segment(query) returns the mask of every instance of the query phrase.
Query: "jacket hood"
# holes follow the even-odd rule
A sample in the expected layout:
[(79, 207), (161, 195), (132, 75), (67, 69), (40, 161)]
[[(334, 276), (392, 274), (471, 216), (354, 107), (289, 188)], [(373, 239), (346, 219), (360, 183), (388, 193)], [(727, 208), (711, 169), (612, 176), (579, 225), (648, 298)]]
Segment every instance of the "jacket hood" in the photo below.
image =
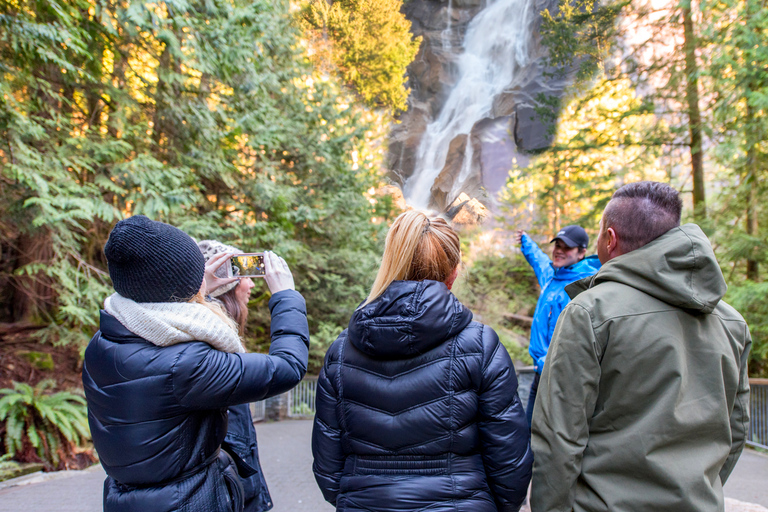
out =
[(571, 297), (603, 282), (613, 281), (630, 286), (671, 305), (696, 313), (705, 314), (711, 313), (725, 294), (727, 288), (724, 278), (709, 241), (700, 228), (694, 224), (687, 224), (671, 230), (643, 247), (615, 258), (605, 263), (596, 275), (569, 285), (566, 290)]
[(556, 269), (554, 274), (553, 279), (571, 282), (593, 275), (602, 267), (596, 254), (583, 259), (576, 263), (567, 267)]
[(423, 281), (394, 281), (381, 296), (371, 303), (355, 311), (349, 323), (348, 337), (352, 344), (364, 353), (377, 357), (394, 359), (417, 356), (433, 348), (462, 331), (472, 320), (472, 313), (457, 300), (444, 283), (427, 280)]

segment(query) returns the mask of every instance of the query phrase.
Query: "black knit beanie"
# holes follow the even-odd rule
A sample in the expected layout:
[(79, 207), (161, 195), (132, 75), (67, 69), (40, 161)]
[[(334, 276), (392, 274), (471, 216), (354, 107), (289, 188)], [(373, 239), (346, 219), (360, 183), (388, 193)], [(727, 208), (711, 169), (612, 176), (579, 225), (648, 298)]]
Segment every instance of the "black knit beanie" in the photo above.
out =
[(191, 237), (181, 230), (165, 223), (154, 221), (142, 215), (137, 215), (116, 223), (104, 248), (114, 289), (121, 295), (137, 302), (185, 302), (197, 294), (201, 287), (204, 279), (205, 260), (197, 245)]

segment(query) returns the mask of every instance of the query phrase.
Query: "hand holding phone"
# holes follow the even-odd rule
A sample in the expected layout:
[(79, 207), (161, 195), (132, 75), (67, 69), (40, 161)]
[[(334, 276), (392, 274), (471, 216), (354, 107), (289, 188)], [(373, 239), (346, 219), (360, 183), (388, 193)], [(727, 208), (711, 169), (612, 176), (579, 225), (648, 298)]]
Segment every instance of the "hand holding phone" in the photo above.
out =
[(243, 278), (244, 277), (265, 277), (265, 262), (264, 253), (240, 253), (232, 255), (230, 262), (228, 275), (231, 277)]
[(288, 289), (295, 290), (294, 280), (291, 272), (285, 260), (270, 251), (264, 252), (265, 272), (265, 280), (272, 294)]
[(236, 280), (237, 278), (231, 276), (231, 272), (228, 277), (219, 277), (225, 274), (224, 269), (218, 270), (226, 263), (227, 267), (229, 267), (229, 261), (230, 254), (224, 253), (219, 253), (212, 257), (205, 265), (204, 280), (206, 290), (204, 294), (209, 294), (219, 288)]

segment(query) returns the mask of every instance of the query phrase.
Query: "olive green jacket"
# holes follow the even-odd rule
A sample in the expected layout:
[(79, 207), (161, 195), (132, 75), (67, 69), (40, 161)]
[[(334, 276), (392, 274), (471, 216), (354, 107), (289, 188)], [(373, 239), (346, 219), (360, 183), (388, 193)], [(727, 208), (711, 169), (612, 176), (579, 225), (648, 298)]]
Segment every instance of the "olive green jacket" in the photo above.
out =
[(747, 360), (751, 340), (747, 325), (739, 313), (721, 300), (727, 287), (706, 235), (695, 224), (675, 228), (643, 247), (608, 261), (597, 274), (566, 287), (572, 299), (559, 318), (544, 369), (533, 414), (532, 443), (535, 461), (532, 484), (531, 511), (696, 512), (724, 510), (722, 487), (741, 453), (748, 428), (748, 387)]

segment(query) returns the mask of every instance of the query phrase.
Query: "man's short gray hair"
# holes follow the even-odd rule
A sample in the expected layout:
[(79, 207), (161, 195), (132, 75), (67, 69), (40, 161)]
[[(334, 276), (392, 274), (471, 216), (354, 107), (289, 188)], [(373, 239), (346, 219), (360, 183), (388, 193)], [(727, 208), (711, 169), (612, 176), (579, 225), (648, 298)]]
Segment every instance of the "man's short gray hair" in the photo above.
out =
[(680, 225), (682, 202), (677, 191), (672, 187), (664, 183), (648, 181), (625, 184), (614, 193), (604, 212), (602, 230), (613, 228), (618, 236), (621, 250), (625, 253), (639, 248), (654, 240), (668, 231)]

